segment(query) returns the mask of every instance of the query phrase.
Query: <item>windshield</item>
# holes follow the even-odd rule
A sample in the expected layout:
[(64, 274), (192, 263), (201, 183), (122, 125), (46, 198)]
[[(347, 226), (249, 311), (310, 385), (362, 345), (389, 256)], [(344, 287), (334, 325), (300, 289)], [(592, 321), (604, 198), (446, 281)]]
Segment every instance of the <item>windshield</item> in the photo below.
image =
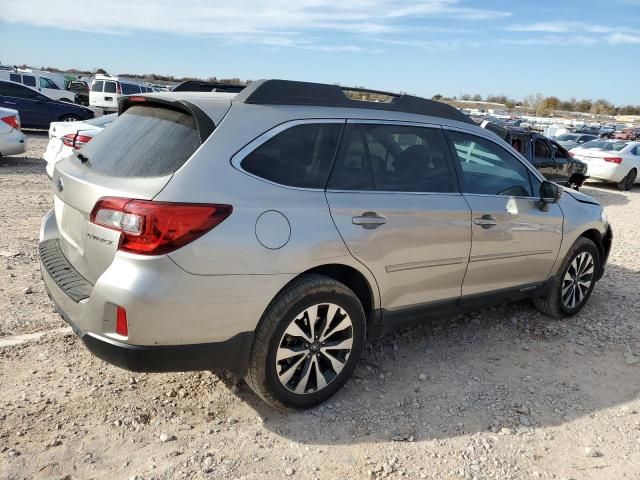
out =
[(578, 135), (572, 134), (565, 134), (557, 137), (557, 140), (560, 141), (575, 141), (578, 137)]
[(599, 140), (593, 140), (582, 145), (582, 148), (587, 149), (599, 149), (609, 151), (620, 151), (628, 145), (628, 142), (615, 142)]

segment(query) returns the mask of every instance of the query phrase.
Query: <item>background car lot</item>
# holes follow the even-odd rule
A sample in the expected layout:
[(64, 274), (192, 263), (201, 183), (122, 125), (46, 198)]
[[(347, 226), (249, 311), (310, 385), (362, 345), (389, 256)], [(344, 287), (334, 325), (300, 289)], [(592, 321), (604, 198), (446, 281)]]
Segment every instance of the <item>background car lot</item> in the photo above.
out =
[(51, 205), (50, 185), (41, 158), (49, 138), (44, 134), (29, 134), (27, 155), (0, 159), (0, 355), (2, 368), (0, 376), (0, 473), (7, 478), (106, 478), (139, 476), (143, 478), (266, 478), (401, 478), (492, 478), (614, 478), (640, 471), (640, 321), (637, 305), (640, 259), (637, 254), (637, 229), (640, 224), (640, 198), (637, 191), (619, 192), (607, 184), (588, 183), (583, 191), (604, 203), (615, 233), (614, 246), (605, 275), (582, 314), (563, 323), (544, 317), (527, 304), (503, 306), (431, 323), (400, 332), (368, 345), (356, 374), (328, 404), (306, 412), (281, 414), (261, 403), (245, 387), (211, 373), (136, 375), (108, 365), (91, 355), (58, 318), (40, 283), (36, 249), (39, 219)]

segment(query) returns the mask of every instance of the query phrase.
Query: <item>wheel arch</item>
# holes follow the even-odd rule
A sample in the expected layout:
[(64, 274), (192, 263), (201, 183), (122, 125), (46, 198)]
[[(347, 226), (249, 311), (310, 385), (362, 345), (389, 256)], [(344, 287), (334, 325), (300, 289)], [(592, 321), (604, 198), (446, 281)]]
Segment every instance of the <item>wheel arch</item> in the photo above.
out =
[(608, 227), (604, 235), (596, 229), (592, 228), (582, 232), (578, 238), (582, 237), (590, 240), (597, 246), (600, 262), (599, 269), (596, 280), (601, 278), (604, 271), (604, 267), (610, 252), (612, 241), (612, 232), (610, 227)]

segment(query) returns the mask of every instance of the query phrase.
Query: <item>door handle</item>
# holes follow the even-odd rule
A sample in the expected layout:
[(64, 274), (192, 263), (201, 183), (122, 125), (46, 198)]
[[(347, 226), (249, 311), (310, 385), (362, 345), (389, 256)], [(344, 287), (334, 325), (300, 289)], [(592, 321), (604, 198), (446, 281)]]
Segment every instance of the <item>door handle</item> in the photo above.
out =
[(378, 227), (386, 223), (386, 218), (383, 217), (374, 212), (364, 212), (361, 216), (357, 216), (352, 218), (352, 224), (361, 226), (366, 229), (373, 229)]
[(494, 216), (486, 214), (481, 217), (473, 219), (475, 224), (480, 226), (484, 229), (490, 228), (491, 227), (497, 225), (497, 220)]

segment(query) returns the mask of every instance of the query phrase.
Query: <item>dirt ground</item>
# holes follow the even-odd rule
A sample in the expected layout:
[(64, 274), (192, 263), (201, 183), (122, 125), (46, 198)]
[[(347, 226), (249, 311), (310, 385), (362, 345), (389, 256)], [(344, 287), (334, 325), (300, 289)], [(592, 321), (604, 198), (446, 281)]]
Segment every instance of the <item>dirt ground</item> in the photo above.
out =
[(606, 272), (582, 314), (561, 323), (542, 316), (527, 302), (493, 308), (408, 329), (368, 345), (356, 373), (343, 390), (323, 406), (306, 412), (277, 412), (259, 401), (244, 384), (208, 372), (176, 374), (132, 374), (93, 358), (55, 313), (40, 281), (36, 249), (41, 216), (51, 207), (52, 190), (41, 159), (48, 138), (42, 134), (30, 134), (27, 156), (0, 159), (0, 479), (117, 479), (124, 478), (309, 479), (394, 478), (423, 479), (640, 479), (640, 239), (640, 190), (620, 192), (610, 185), (590, 184), (583, 189), (604, 203), (614, 230), (614, 246)]

